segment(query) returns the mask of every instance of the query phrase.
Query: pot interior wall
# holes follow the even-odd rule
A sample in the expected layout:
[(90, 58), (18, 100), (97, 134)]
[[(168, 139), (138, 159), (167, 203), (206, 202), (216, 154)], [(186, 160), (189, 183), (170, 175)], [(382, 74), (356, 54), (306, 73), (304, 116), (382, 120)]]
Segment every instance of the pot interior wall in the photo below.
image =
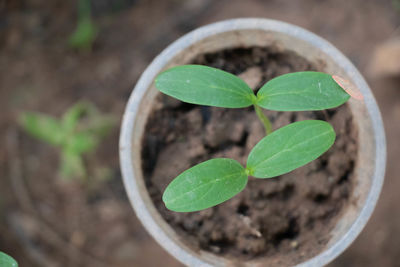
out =
[[(279, 49), (292, 51), (319, 65), (324, 65), (325, 72), (342, 76), (350, 80), (345, 71), (335, 64), (334, 60), (326, 56), (323, 52), (303, 41), (281, 33), (256, 30), (241, 30), (228, 32), (207, 38), (185, 49), (178, 54), (166, 65), (164, 69), (177, 65), (187, 64), (199, 55), (231, 48), (260, 46), (264, 47), (273, 46)], [(355, 167), (355, 184), (350, 203), (341, 216), (331, 234), (331, 238), (327, 246), (328, 248), (344, 235), (354, 222), (365, 202), (371, 183), (371, 179), (374, 166), (374, 144), (373, 135), (367, 134), (372, 132), (371, 120), (364, 104), (350, 99), (349, 105), (355, 120), (355, 124), (358, 129), (358, 137), (359, 143), (357, 161)], [(159, 93), (152, 83), (143, 97), (134, 125), (132, 140), (133, 147), (132, 154), (134, 168), (142, 196), (145, 201), (146, 206), (158, 225), (166, 232), (169, 237), (191, 254), (201, 258), (206, 262), (216, 265), (231, 265), (230, 259), (225, 259), (204, 251), (194, 251), (186, 245), (160, 215), (154, 206), (147, 191), (143, 178), (141, 156), (142, 137), (147, 120)], [(260, 258), (245, 264), (249, 266), (261, 266), (264, 259)]]

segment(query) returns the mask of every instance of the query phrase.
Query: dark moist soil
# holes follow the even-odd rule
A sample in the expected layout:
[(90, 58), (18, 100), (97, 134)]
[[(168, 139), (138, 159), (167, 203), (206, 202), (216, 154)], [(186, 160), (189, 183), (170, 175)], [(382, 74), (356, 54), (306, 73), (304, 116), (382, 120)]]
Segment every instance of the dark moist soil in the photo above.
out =
[[(203, 211), (190, 213), (179, 213), (168, 211), (161, 200), (162, 193), (169, 182), (181, 172), (198, 163), (212, 158), (225, 157), (236, 159), (244, 165), (251, 149), (264, 135), (264, 131), (252, 108), (240, 109), (228, 109), (199, 106), (182, 103), (164, 95), (160, 95), (158, 108), (150, 115), (143, 141), (143, 167), (149, 192), (158, 210), (165, 219), (189, 245), (220, 255), (246, 260), (268, 255), (269, 263), (275, 265), (298, 263), (320, 252), (330, 239), (330, 232), (339, 218), (341, 212), (349, 201), (353, 185), (353, 168), (355, 163), (357, 148), (357, 131), (353, 125), (352, 116), (347, 104), (332, 110), (313, 112), (281, 112), (265, 111), (276, 129), (293, 122), (309, 119), (319, 119), (329, 121), (333, 126), (337, 134), (336, 142), (330, 150), (318, 159), (307, 165), (289, 173), (272, 179), (258, 179), (250, 178), (246, 189), (232, 199), (220, 205)], [(193, 63), (216, 67), (240, 76), (257, 89), (271, 78), (289, 72), (312, 70), (323, 70), (323, 64), (316, 65), (291, 52), (281, 51), (275, 48), (236, 49), (203, 55), (195, 59)]]

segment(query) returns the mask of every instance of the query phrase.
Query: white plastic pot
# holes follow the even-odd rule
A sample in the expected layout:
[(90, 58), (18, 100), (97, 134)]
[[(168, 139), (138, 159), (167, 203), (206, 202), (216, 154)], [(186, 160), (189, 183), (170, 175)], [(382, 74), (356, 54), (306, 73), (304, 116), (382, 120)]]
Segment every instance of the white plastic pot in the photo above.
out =
[(151, 111), (152, 103), (159, 93), (154, 86), (154, 80), (157, 74), (171, 66), (185, 64), (195, 57), (200, 54), (238, 47), (264, 46), (277, 45), (287, 50), (293, 51), (312, 62), (322, 61), (326, 63), (325, 72), (342, 76), (354, 83), (364, 95), (364, 102), (350, 100), (349, 104), (355, 123), (358, 128), (358, 137), (359, 145), (354, 177), (355, 183), (351, 198), (351, 204), (345, 207), (335, 227), (332, 231), (330, 239), (324, 250), (314, 257), (298, 264), (298, 266), (323, 266), (331, 261), (345, 250), (354, 240), (364, 227), (374, 208), (382, 187), (384, 176), (386, 157), (386, 148), (384, 131), (380, 113), (370, 89), (364, 79), (348, 59), (332, 45), (325, 40), (308, 31), (296, 26), (277, 21), (265, 19), (235, 19), (216, 23), (202, 27), (189, 33), (173, 43), (159, 55), (155, 59), (144, 72), (136, 85), (125, 110), (120, 138), (120, 159), (125, 187), (134, 210), (146, 229), (166, 250), (183, 263), (189, 266), (265, 266), (262, 258), (244, 262), (238, 262), (224, 258), (202, 250), (195, 250), (185, 244), (172, 228), (164, 220), (156, 209), (147, 191), (143, 177), (141, 158), (141, 149), (146, 121)]

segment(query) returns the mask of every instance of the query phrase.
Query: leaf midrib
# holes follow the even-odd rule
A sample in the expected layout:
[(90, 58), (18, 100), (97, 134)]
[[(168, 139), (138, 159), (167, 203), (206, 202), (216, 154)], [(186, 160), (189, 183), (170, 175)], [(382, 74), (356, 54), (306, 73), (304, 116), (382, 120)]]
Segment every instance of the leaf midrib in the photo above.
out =
[[(303, 144), (306, 142), (312, 141), (313, 140), (322, 136), (330, 133), (331, 131), (329, 130), (324, 132), (319, 135), (312, 137), (314, 138), (308, 139), (293, 146), (289, 149), (285, 147), (281, 150), (277, 152), (277, 153), (266, 159), (253, 166), (251, 166), (251, 168), (256, 169), (260, 164), (264, 164), (269, 161), (275, 158), (279, 155), (285, 152), (287, 152), (293, 150), (294, 148)], [(264, 168), (259, 168), (262, 169)]]
[[(226, 91), (231, 93), (236, 94), (240, 96), (246, 98), (244, 99), (249, 100), (249, 96), (251, 96), (250, 92), (248, 93), (247, 93), (243, 91), (234, 90), (226, 87), (224, 87), (208, 84), (210, 85), (204, 84), (203, 84), (200, 82), (191, 82), (191, 85), (196, 84), (201, 84), (201, 86), (217, 89), (222, 89), (220, 90)], [(182, 83), (186, 85), (188, 85), (186, 81), (181, 80), (169, 79), (165, 79), (164, 77), (164, 81), (171, 82), (175, 82)], [(179, 92), (181, 90), (168, 90), (171, 91)]]

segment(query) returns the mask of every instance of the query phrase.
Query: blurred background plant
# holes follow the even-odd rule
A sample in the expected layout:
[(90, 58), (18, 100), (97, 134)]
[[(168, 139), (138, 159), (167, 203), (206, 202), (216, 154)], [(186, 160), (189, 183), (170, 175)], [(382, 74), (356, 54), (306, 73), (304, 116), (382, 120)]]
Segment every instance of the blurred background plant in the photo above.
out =
[(101, 139), (107, 135), (115, 124), (115, 119), (111, 116), (101, 114), (95, 106), (91, 102), (80, 101), (68, 109), (60, 119), (55, 118), (45, 114), (30, 112), (22, 112), (19, 118), (19, 122), (22, 128), (30, 135), (52, 146), (59, 148), (60, 154), (60, 166), (59, 168), (60, 176), (67, 179), (77, 178), (82, 179), (87, 179), (88, 175), (83, 156), (92, 152), (99, 146)]
[(69, 38), (68, 43), (70, 47), (77, 49), (81, 51), (90, 51), (97, 37), (98, 31), (99, 31), (97, 27), (94, 23), (92, 19), (91, 2), (90, 0), (79, 0), (77, 7), (77, 25), (75, 30), (73, 34)]

